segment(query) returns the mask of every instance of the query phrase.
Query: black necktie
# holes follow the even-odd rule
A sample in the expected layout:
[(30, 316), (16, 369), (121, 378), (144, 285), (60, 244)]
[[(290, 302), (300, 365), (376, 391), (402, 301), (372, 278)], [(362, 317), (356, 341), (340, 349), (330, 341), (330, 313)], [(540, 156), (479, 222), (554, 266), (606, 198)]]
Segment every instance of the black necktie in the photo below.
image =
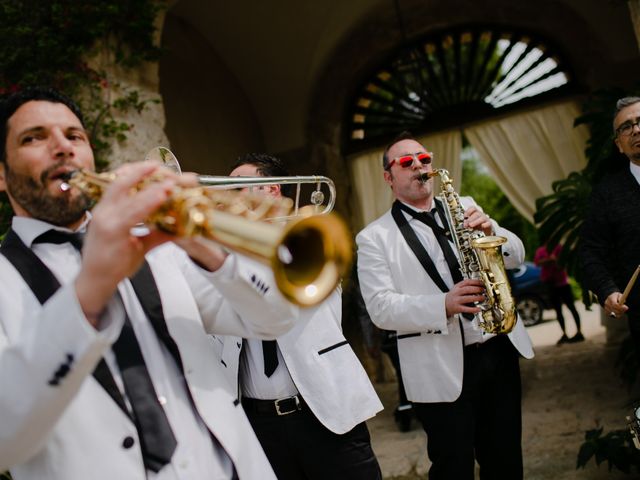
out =
[(458, 283), (463, 280), (458, 261), (452, 248), (449, 240), (450, 234), (448, 230), (438, 225), (434, 216), (435, 209), (430, 212), (417, 212), (412, 210), (411, 215), (418, 220), (430, 227), (433, 231), (435, 237), (443, 253), (453, 279), (454, 283)]
[[(458, 283), (463, 280), (458, 260), (450, 244), (450, 233), (446, 220), (436, 207), (430, 212), (418, 212), (412, 209), (400, 207), (406, 212), (431, 228), (438, 243), (443, 253), (452, 277), (454, 284)], [(437, 211), (441, 218), (445, 228), (438, 225), (434, 215)], [(462, 313), (463, 317), (468, 320), (473, 320), (475, 314), (469, 313)]]
[(75, 232), (66, 232), (50, 229), (34, 239), (33, 243), (46, 243), (59, 244), (70, 243), (80, 252), (83, 244), (84, 234)]
[(127, 317), (120, 336), (112, 347), (121, 373), (126, 395), (131, 404), (137, 429), (139, 435), (144, 464), (147, 469), (156, 472), (160, 471), (164, 465), (169, 464), (176, 447), (177, 442), (163, 408), (159, 402), (132, 327)]
[(277, 342), (274, 340), (267, 341), (265, 339), (262, 343), (264, 366), (264, 372), (267, 377), (269, 377), (273, 374), (276, 369), (278, 365), (277, 348)]
[[(145, 468), (154, 472), (158, 472), (170, 461), (177, 444), (176, 440), (163, 408), (159, 402), (130, 321), (126, 317), (120, 336), (112, 347), (122, 378), (126, 395), (130, 402), (141, 446)], [(38, 236), (32, 243), (47, 243), (58, 244), (71, 243), (77, 250), (81, 252), (83, 241), (83, 235), (79, 233), (64, 232), (52, 229)]]

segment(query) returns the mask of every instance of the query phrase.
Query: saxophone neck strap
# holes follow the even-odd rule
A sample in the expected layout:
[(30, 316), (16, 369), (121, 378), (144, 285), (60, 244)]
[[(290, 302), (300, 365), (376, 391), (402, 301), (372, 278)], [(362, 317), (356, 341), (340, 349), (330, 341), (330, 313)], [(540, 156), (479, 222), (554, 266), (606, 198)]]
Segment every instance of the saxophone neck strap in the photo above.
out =
[(391, 211), (392, 216), (405, 240), (421, 265), (433, 281), (443, 293), (449, 292), (449, 289), (437, 270), (431, 258), (414, 231), (409, 224), (407, 219), (401, 211), (406, 210), (414, 211), (397, 200), (393, 204)]

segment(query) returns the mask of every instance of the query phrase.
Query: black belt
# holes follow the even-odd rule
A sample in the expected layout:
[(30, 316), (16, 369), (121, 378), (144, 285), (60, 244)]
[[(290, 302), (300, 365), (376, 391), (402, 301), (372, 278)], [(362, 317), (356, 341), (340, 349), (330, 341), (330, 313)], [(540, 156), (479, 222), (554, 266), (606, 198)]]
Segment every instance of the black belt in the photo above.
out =
[(242, 400), (242, 404), (247, 414), (253, 414), (263, 416), (282, 416), (302, 411), (308, 409), (306, 404), (300, 395), (294, 395), (294, 396), (276, 400), (265, 400), (243, 397)]
[(495, 347), (501, 345), (505, 340), (510, 342), (506, 334), (500, 334), (495, 336), (484, 342), (479, 342), (468, 345), (465, 345), (464, 349), (468, 351), (474, 351), (483, 350), (489, 347)]

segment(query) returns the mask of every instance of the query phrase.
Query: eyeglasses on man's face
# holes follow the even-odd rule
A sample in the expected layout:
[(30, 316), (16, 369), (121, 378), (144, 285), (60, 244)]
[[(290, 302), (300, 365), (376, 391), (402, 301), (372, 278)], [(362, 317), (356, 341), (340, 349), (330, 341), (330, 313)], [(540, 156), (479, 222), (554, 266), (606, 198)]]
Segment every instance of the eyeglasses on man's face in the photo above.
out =
[(617, 136), (628, 136), (632, 134), (634, 126), (638, 126), (640, 129), (640, 117), (639, 117), (632, 121), (630, 120), (620, 125), (615, 131)]
[(427, 165), (431, 163), (433, 154), (430, 152), (418, 152), (416, 153), (408, 154), (394, 158), (389, 162), (387, 166), (387, 170), (390, 170), (393, 165), (397, 162), (401, 168), (406, 169), (411, 167), (416, 159), (421, 165)]

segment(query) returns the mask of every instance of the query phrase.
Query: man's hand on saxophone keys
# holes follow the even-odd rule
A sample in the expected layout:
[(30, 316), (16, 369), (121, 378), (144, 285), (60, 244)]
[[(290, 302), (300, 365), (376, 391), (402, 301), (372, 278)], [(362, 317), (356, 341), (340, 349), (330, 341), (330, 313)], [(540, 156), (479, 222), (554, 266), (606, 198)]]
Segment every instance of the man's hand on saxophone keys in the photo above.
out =
[(490, 220), (490, 217), (481, 210), (474, 206), (472, 206), (465, 210), (464, 217), (465, 215), (464, 227), (482, 231), (485, 235), (489, 236), (494, 234), (493, 225)]
[(478, 307), (474, 306), (476, 303), (485, 301), (485, 289), (481, 280), (470, 279), (466, 279), (454, 285), (452, 289), (445, 294), (445, 306), (447, 318), (455, 314), (462, 313), (467, 313), (476, 314), (482, 310)]

